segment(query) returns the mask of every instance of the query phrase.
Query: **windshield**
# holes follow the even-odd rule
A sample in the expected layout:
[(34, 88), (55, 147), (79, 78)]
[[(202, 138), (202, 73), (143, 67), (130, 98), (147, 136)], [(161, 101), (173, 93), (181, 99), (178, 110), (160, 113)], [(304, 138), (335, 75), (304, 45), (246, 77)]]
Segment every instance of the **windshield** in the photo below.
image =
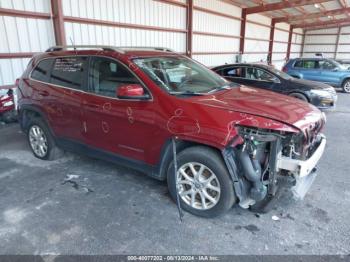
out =
[(284, 72), (274, 68), (275, 67), (269, 67), (270, 71), (282, 78), (286, 80), (288, 80), (292, 79), (292, 77), (286, 73), (284, 73)]
[(348, 69), (348, 66), (342, 64), (335, 60), (328, 60), (331, 62), (337, 67), (343, 70), (344, 70)]
[(185, 93), (192, 94), (201, 94), (215, 91), (224, 88), (229, 88), (232, 84), (212, 71), (188, 58), (184, 57), (175, 57), (160, 57), (142, 58), (134, 59), (134, 63), (140, 67), (156, 84), (171, 94), (181, 94)]

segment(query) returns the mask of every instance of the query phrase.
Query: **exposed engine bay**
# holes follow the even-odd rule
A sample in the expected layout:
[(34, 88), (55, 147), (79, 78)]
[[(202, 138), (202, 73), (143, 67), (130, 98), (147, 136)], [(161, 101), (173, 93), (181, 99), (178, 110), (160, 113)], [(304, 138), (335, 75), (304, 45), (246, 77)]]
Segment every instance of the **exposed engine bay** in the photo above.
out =
[(233, 180), (236, 193), (242, 207), (247, 208), (257, 203), (268, 202), (275, 197), (278, 188), (283, 185), (291, 189), (293, 196), (297, 199), (303, 199), (305, 195), (311, 186), (316, 176), (316, 165), (324, 150), (326, 139), (320, 132), (324, 123), (322, 119), (320, 122), (310, 126), (307, 130), (297, 133), (293, 133), (240, 126), (236, 126), (238, 135), (236, 139), (243, 141), (234, 147), (228, 147), (224, 150), (223, 155)]

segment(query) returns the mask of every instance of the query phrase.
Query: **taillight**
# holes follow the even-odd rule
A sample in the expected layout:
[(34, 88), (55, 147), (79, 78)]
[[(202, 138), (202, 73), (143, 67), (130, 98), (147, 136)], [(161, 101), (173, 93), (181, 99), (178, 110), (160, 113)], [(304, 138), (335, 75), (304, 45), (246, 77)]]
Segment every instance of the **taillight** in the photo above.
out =
[(283, 72), (287, 72), (287, 67), (285, 66), (283, 66), (282, 70)]

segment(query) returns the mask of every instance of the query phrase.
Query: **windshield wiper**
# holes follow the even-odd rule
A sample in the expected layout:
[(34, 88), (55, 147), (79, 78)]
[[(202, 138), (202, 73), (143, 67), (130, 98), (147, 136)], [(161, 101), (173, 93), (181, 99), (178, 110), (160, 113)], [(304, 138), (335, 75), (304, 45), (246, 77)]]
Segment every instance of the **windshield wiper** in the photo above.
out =
[(223, 90), (228, 90), (232, 88), (234, 86), (228, 85), (223, 85), (225, 86), (220, 86), (215, 88), (208, 92), (208, 94)]
[(179, 95), (194, 96), (201, 96), (205, 95), (204, 93), (200, 93), (191, 91), (181, 91), (177, 92), (176, 91), (172, 92), (168, 92), (172, 95)]

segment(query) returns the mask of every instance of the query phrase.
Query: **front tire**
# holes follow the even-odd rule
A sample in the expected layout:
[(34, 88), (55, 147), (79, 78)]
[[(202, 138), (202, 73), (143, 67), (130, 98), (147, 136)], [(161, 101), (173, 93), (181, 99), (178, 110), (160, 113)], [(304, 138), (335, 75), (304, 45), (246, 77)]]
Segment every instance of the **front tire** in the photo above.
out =
[(177, 155), (177, 164), (178, 168), (177, 175), (178, 189), (175, 180), (173, 161), (169, 167), (167, 177), (169, 191), (172, 198), (176, 201), (178, 191), (181, 207), (185, 210), (194, 215), (205, 217), (215, 217), (224, 213), (229, 210), (236, 201), (236, 197), (234, 191), (232, 181), (222, 158), (215, 150), (202, 146), (195, 146), (184, 150)]
[(350, 79), (347, 79), (343, 82), (342, 87), (343, 91), (346, 93), (350, 93)]
[(289, 95), (289, 96), (299, 99), (303, 101), (308, 102), (308, 100), (306, 96), (300, 93), (292, 93), (290, 94)]
[(29, 145), (35, 157), (44, 160), (55, 160), (59, 158), (63, 153), (63, 151), (59, 149), (56, 145), (53, 137), (46, 124), (39, 118), (34, 118), (36, 119), (31, 119), (28, 129), (27, 136)]

